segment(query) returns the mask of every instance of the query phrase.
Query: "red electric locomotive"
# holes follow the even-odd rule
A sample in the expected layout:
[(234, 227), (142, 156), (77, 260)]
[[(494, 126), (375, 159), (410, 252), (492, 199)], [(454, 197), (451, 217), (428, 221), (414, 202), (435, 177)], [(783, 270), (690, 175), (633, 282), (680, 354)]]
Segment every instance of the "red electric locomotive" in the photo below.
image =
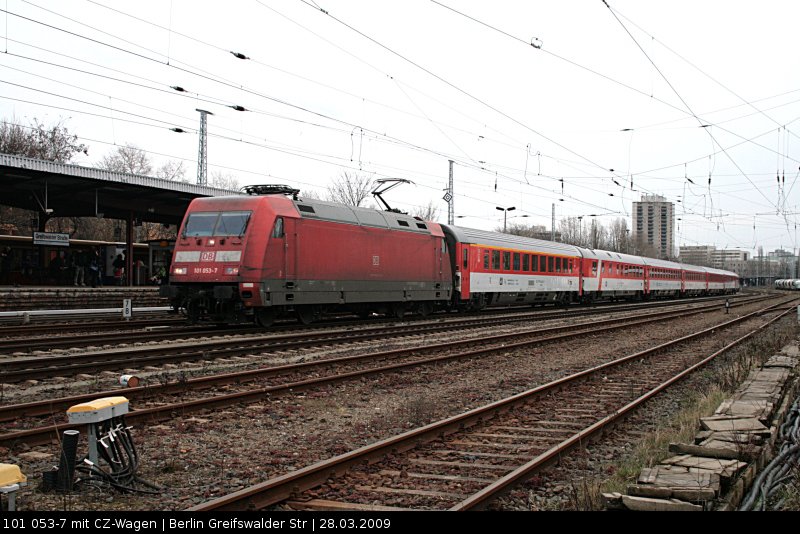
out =
[(162, 293), (170, 297), (173, 306), (184, 310), (192, 321), (204, 319), (222, 323), (257, 322), (267, 327), (279, 316), (295, 314), (306, 325), (331, 309), (345, 309), (364, 315), (373, 312), (388, 313), (401, 317), (407, 310), (425, 314), (448, 305), (452, 296), (452, 279), (446, 242), (440, 225), (401, 214), (354, 207), (316, 200), (299, 200), (297, 190), (272, 186), (251, 186), (246, 196), (195, 199), (190, 205), (176, 241), (169, 286), (165, 286)]

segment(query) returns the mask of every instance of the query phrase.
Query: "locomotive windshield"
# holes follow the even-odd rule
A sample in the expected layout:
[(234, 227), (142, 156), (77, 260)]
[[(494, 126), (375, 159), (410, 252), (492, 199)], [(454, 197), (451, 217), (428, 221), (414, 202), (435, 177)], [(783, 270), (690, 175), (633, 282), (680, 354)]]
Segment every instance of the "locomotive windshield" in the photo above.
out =
[(252, 212), (248, 211), (230, 211), (226, 212), (196, 212), (189, 215), (184, 228), (184, 237), (228, 236), (240, 236), (244, 234)]

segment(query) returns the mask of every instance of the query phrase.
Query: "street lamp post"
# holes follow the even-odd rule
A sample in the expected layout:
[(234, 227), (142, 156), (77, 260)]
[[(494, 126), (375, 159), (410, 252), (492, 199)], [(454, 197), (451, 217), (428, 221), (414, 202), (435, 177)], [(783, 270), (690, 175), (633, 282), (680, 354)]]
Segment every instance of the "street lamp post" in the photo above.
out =
[(507, 213), (516, 209), (515, 207), (501, 208), (503, 207), (496, 207), (496, 209), (504, 212), (504, 227), (503, 231), (505, 234), (507, 227)]

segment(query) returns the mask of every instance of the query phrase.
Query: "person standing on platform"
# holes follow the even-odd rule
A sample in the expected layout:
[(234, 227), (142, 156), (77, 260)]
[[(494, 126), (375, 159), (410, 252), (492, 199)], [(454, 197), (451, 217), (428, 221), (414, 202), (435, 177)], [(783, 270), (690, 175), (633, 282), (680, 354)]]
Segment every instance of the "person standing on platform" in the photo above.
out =
[(114, 274), (116, 285), (120, 286), (123, 285), (124, 273), (125, 262), (124, 258), (122, 254), (118, 254), (112, 264), (114, 268)]
[(85, 250), (73, 252), (74, 264), (74, 286), (85, 286), (85, 272), (87, 265), (87, 254)]
[(102, 259), (99, 250), (95, 249), (92, 254), (89, 264), (89, 268), (91, 280), (91, 284), (93, 288), (98, 287), (102, 287), (103, 283), (102, 275), (101, 271), (102, 267)]

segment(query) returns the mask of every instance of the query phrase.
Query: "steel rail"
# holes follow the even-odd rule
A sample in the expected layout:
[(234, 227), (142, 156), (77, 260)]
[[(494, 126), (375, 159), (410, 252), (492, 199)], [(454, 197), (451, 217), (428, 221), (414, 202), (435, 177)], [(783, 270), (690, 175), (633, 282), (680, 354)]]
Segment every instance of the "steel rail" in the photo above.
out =
[[(381, 458), (387, 454), (401, 452), (486, 420), (501, 412), (509, 410), (513, 406), (613, 367), (661, 352), (677, 345), (712, 333), (718, 330), (756, 317), (778, 305), (769, 307), (703, 330), (594, 367), (476, 409), (404, 433), (312, 465), (190, 508), (189, 511), (232, 510), (260, 509), (287, 499), (295, 494), (315, 487), (323, 483), (329, 478), (346, 471), (353, 466)], [(772, 321), (776, 321), (792, 311), (788, 310)]]
[(780, 314), (754, 330), (726, 345), (700, 361), (684, 370), (612, 413), (549, 449), (527, 463), (504, 476), (475, 494), (449, 509), (453, 511), (460, 511), (480, 508), (484, 506), (492, 499), (503, 493), (515, 485), (527, 479), (566, 452), (589, 441), (595, 435), (613, 424), (633, 410), (682, 379), (708, 364), (716, 358), (743, 343), (770, 325), (788, 315), (794, 309), (789, 309)]
[[(171, 339), (180, 337), (180, 333), (147, 333), (142, 335), (138, 333), (120, 332), (63, 336), (29, 337), (32, 332), (28, 330), (33, 327), (15, 329), (27, 336), (23, 339), (12, 337), (8, 339), (0, 339), (0, 351), (4, 352), (36, 349), (51, 350), (62, 348), (73, 348), (90, 344), (119, 343), (130, 338), (130, 342), (140, 342), (145, 340)], [(494, 310), (494, 316), (487, 316), (454, 319), (456, 323), (468, 325), (471, 321), (522, 322), (530, 319), (543, 320), (576, 316), (623, 312), (643, 309), (642, 303), (623, 306), (600, 306), (590, 309), (575, 310), (537, 311), (524, 313)], [(297, 325), (270, 328), (266, 333), (263, 328), (244, 325), (234, 328), (212, 330), (205, 326), (198, 325), (185, 328), (188, 332), (192, 328), (203, 334), (202, 328), (211, 335), (221, 335), (241, 333), (251, 333), (263, 335), (276, 335), (282, 332), (291, 331), (296, 334)], [(141, 326), (160, 325), (159, 321), (149, 321), (140, 320), (128, 322), (118, 321), (94, 324), (54, 326), (45, 329), (49, 334), (52, 328), (63, 332), (67, 326), (69, 330), (73, 330), (107, 327), (118, 330), (131, 329)], [(364, 321), (337, 320), (330, 325), (319, 324), (302, 329), (305, 331), (331, 327), (337, 328), (365, 325)], [(644, 308), (652, 308), (698, 304), (702, 305), (708, 298), (689, 301), (676, 301), (649, 303)], [(412, 316), (403, 321), (422, 322), (427, 318)], [(14, 331), (7, 331), (0, 327), (0, 337), (14, 335)], [(744, 297), (743, 302), (762, 300), (766, 297)], [(506, 317), (497, 317), (502, 313), (514, 313)], [(432, 319), (448, 321), (447, 316)], [(375, 328), (394, 328), (371, 325), (367, 326)], [(382, 321), (398, 321), (395, 319), (383, 319)], [(173, 320), (172, 323), (180, 323), (180, 320)]]
[[(171, 417), (175, 414), (228, 406), (244, 402), (255, 402), (273, 396), (367, 376), (374, 375), (435, 363), (472, 357), (489, 353), (514, 349), (546, 342), (553, 342), (593, 333), (592, 330), (562, 334), (513, 344), (506, 343), (459, 353), (414, 360), (397, 364), (384, 366), (249, 390), (190, 401), (131, 411), (126, 417), (129, 421), (138, 420), (159, 420)], [(0, 444), (12, 447), (20, 443), (35, 445), (47, 443), (63, 430), (80, 428), (80, 425), (57, 424), (0, 434)], [(28, 405), (19, 405), (2, 408), (5, 414), (14, 413), (23, 413), (27, 410), (45, 415), (53, 414), (57, 408), (64, 408), (67, 399), (42, 401)], [(462, 345), (469, 342), (455, 342), (408, 349), (401, 349), (379, 353), (383, 357), (415, 352), (440, 350), (451, 345)], [(141, 387), (73, 397), (72, 399), (81, 402), (109, 394), (114, 395), (131, 392), (135, 395), (147, 395), (149, 387)], [(376, 358), (375, 353), (299, 364), (295, 366), (328, 365), (346, 360)], [(608, 331), (664, 319), (660, 317), (636, 321), (610, 328), (593, 323), (597, 330)], [(243, 377), (233, 375), (220, 377), (230, 383), (243, 382)], [(186, 390), (186, 382), (166, 385), (173, 391)], [(282, 367), (251, 371), (254, 376), (260, 371), (268, 373), (275, 369), (284, 371), (293, 366)], [(210, 382), (219, 377), (204, 377), (193, 380)], [(507, 334), (496, 337), (505, 338), (514, 334)], [(780, 303), (772, 306), (784, 305)]]
[[(319, 367), (325, 367), (368, 360), (377, 360), (413, 354), (421, 351), (430, 352), (474, 345), (483, 342), (502, 342), (512, 339), (531, 335), (552, 334), (566, 330), (570, 332), (566, 335), (558, 335), (510, 344), (504, 344), (499, 347), (453, 355), (454, 358), (468, 357), (496, 350), (525, 347), (533, 343), (553, 342), (591, 334), (594, 330), (610, 331), (662, 320), (671, 316), (680, 317), (707, 312), (707, 308), (696, 308), (688, 314), (684, 311), (655, 312), (651, 316), (620, 323), (620, 318), (582, 323), (565, 326), (545, 328), (468, 340), (427, 345), (423, 347), (413, 347), (365, 354), (323, 359), (306, 362), (248, 370), (183, 380), (164, 384), (146, 385), (121, 390), (117, 389), (42, 401), (12, 405), (0, 406), (0, 421), (7, 421), (22, 417), (33, 417), (53, 414), (57, 410), (100, 397), (117, 395), (123, 392), (131, 399), (183, 392), (193, 389), (207, 388), (246, 382)], [(575, 331), (588, 326), (589, 330)]]
[[(410, 326), (406, 325), (374, 328), (356, 331), (342, 330), (300, 334), (253, 336), (243, 338), (182, 343), (156, 346), (128, 348), (58, 356), (30, 357), (0, 360), (0, 382), (18, 382), (26, 380), (36, 380), (88, 371), (94, 371), (131, 368), (137, 365), (148, 365), (169, 363), (178, 361), (207, 360), (238, 355), (292, 349), (324, 344), (341, 344), (382, 338), (389, 334), (407, 336), (451, 330), (466, 327), (478, 328), (506, 322), (500, 319), (474, 319)], [(717, 305), (710, 304), (678, 311), (673, 310), (659, 311), (644, 316), (651, 317), (694, 314), (717, 309)], [(518, 337), (519, 333), (484, 338), (490, 340)], [(612, 325), (620, 319), (614, 318), (603, 321), (594, 321), (596, 325), (605, 324)], [(449, 346), (468, 343), (474, 344), (474, 340), (466, 340)], [(574, 326), (569, 325), (560, 328), (566, 331)], [(557, 327), (545, 331), (559, 331)]]

